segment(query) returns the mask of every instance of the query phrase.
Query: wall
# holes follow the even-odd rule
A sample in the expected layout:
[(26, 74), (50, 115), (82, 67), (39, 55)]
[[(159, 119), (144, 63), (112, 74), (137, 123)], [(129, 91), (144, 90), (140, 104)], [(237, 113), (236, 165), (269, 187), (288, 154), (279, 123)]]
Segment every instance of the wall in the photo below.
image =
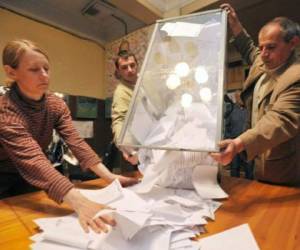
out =
[[(37, 43), (48, 52), (50, 58), (51, 68), (51, 90), (65, 93), (73, 95), (78, 95), (94, 97), (104, 99), (105, 95), (104, 74), (104, 57), (105, 53), (104, 49), (95, 43), (72, 35), (46, 25), (24, 17), (0, 8), (0, 32), (1, 36), (0, 43), (0, 47), (1, 53), (6, 43), (12, 39), (21, 38), (32, 40)], [(0, 77), (0, 82), (3, 83), (5, 78), (4, 73), (1, 66)]]

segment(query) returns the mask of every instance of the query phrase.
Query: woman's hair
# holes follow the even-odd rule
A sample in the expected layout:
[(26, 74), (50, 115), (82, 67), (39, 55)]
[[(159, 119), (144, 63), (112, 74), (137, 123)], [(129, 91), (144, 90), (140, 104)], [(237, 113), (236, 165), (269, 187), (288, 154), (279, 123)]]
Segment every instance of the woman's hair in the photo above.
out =
[(2, 63), (3, 65), (7, 65), (15, 69), (18, 67), (21, 58), (26, 51), (32, 50), (38, 52), (42, 54), (49, 60), (48, 56), (44, 50), (43, 50), (34, 43), (32, 41), (23, 39), (17, 39), (19, 40), (14, 40), (7, 43), (3, 50), (2, 57)]
[[(14, 40), (7, 43), (3, 50), (2, 57), (2, 62), (3, 66), (7, 65), (15, 69), (18, 68), (20, 60), (23, 55), (26, 51), (32, 50), (42, 54), (43, 55), (49, 60), (47, 53), (30, 40), (20, 39), (16, 40)], [(14, 82), (12, 80), (8, 79), (5, 82), (7, 86), (12, 86), (10, 85)]]

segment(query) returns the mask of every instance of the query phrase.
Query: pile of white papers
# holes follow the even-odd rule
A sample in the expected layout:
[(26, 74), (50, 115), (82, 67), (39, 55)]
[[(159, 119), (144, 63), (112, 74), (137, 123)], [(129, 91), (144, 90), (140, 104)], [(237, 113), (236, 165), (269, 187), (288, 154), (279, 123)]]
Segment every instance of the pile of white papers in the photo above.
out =
[[(138, 144), (146, 146), (186, 149), (195, 149), (197, 152), (200, 149), (213, 149), (215, 144), (217, 122), (216, 118), (206, 106), (202, 103), (195, 102), (187, 109), (183, 109), (180, 103), (176, 103), (170, 106), (158, 120), (155, 114), (145, 107), (145, 103), (141, 102), (136, 106), (135, 113), (131, 124), (129, 128), (130, 134), (134, 137)], [(129, 144), (135, 144), (131, 139)]]
[(163, 187), (179, 188), (196, 190), (196, 191), (201, 198), (208, 199), (215, 199), (226, 198), (228, 196), (219, 185), (217, 179), (218, 167), (211, 157), (206, 152), (187, 152), (175, 151), (155, 150), (141, 149), (139, 152), (139, 161), (140, 163), (138, 167), (143, 176), (142, 182), (134, 187), (134, 190), (138, 193), (149, 193), (157, 185)]
[(190, 238), (203, 231), (203, 226), (207, 223), (206, 218), (214, 219), (214, 212), (222, 203), (211, 200), (201, 198), (194, 190), (176, 189), (171, 189), (160, 187), (153, 188), (151, 192), (144, 194), (138, 194), (131, 190), (133, 188), (122, 188), (119, 182), (115, 181), (106, 188), (98, 190), (80, 190), (83, 195), (96, 202), (106, 204), (115, 210), (101, 210), (98, 214), (111, 213), (117, 222), (117, 226), (110, 229), (108, 233), (97, 234), (92, 231), (85, 233), (81, 227), (75, 214), (62, 217), (38, 219), (34, 221), (44, 232), (36, 235), (31, 238), (34, 242), (31, 247), (35, 249), (90, 249), (113, 250), (118, 249), (129, 250), (186, 249), (199, 249), (199, 246), (193, 242)]

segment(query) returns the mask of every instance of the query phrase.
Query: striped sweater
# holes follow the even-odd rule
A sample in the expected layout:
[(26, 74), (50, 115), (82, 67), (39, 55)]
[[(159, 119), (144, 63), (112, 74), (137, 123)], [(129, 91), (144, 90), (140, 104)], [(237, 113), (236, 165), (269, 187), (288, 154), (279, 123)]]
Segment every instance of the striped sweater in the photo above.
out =
[(45, 153), (52, 138), (53, 128), (57, 131), (64, 140), (79, 161), (81, 167), (85, 170), (99, 163), (100, 159), (79, 135), (72, 123), (70, 112), (64, 101), (52, 94), (47, 94), (39, 101), (34, 101), (27, 98), (21, 93), (16, 84), (4, 95), (0, 97), (0, 172), (18, 172), (29, 183), (46, 191), (49, 197), (58, 203), (62, 202), (64, 196), (74, 185), (54, 168), (46, 157)]

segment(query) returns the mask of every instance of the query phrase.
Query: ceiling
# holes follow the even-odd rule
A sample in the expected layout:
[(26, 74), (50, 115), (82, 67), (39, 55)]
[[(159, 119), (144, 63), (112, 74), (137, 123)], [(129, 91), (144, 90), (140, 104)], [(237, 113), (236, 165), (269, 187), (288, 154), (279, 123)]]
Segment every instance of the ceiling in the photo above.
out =
[(229, 0), (225, 1), (210, 1), (215, 3), (204, 6), (203, 10), (211, 9), (219, 7), (220, 3), (224, 2), (228, 2), (235, 8), (239, 18), (243, 25), (252, 36), (252, 37), (256, 39), (259, 30), (265, 23), (278, 16), (285, 16), (291, 19), (296, 22), (300, 23), (300, 18), (298, 6), (300, 5), (300, 0), (246, 0)]
[(147, 0), (145, 1), (154, 6), (162, 12), (166, 12), (176, 8), (180, 8), (185, 5), (194, 1), (195, 0)]
[(99, 42), (101, 44), (114, 40), (125, 35), (137, 29), (145, 26), (146, 24), (120, 10), (108, 1), (96, 0), (0, 0), (0, 6), (4, 7), (15, 12), (61, 29), (80, 36), (86, 38)]
[[(220, 4), (226, 1), (214, 0), (0, 0), (0, 6), (30, 18), (53, 26), (63, 30), (97, 42), (103, 45), (108, 42), (115, 40), (137, 29), (153, 23), (158, 19), (162, 19), (165, 13), (173, 9), (180, 9), (180, 14), (187, 14), (201, 10), (205, 10), (219, 8)], [(234, 6), (242, 22), (252, 36), (257, 38), (257, 32), (262, 25), (271, 19), (277, 16), (286, 16), (300, 23), (299, 6), (300, 0), (226, 0)]]

